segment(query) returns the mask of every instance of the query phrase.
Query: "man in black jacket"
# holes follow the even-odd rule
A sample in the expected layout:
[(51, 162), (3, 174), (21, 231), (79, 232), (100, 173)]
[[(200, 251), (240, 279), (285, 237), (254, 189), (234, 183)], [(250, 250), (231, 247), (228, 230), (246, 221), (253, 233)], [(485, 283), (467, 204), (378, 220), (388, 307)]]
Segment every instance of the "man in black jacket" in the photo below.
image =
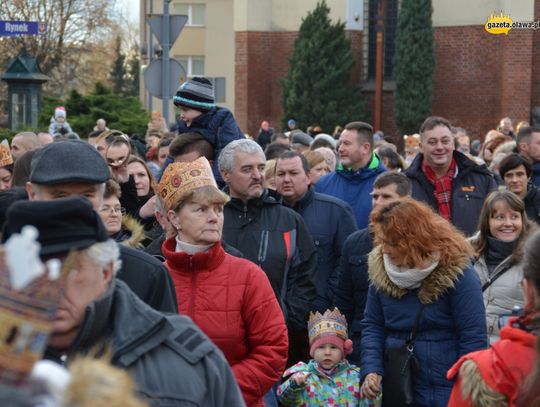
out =
[[(68, 196), (80, 195), (86, 197), (92, 204), (95, 210), (99, 210), (102, 203), (105, 185), (110, 176), (108, 165), (94, 147), (87, 143), (80, 141), (66, 141), (50, 144), (38, 151), (33, 158), (31, 165), (31, 172), (27, 188), (28, 195), (30, 200), (50, 200)], [(160, 262), (144, 252), (129, 248), (123, 245), (119, 245), (121, 254), (122, 266), (118, 273), (118, 277), (122, 280), (145, 302), (159, 311), (177, 313), (177, 304), (175, 292), (171, 278), (166, 268)]]
[[(373, 248), (373, 237), (367, 227), (350, 235), (344, 243), (337, 274), (338, 278), (335, 291), (334, 303), (346, 317), (349, 325), (349, 335), (353, 342), (353, 353), (347, 358), (354, 364), (360, 367), (361, 335), (361, 322), (363, 318), (369, 284), (368, 277), (368, 256)], [(403, 173), (391, 172), (385, 172), (378, 176), (374, 182), (372, 194), (372, 205), (373, 209), (397, 199), (411, 195), (411, 183)]]
[(289, 331), (289, 364), (308, 359), (307, 322), (310, 306), (317, 295), (315, 286), (317, 263), (316, 250), (310, 235), (301, 216), (292, 210), (281, 205), (281, 197), (264, 188), (265, 156), (260, 146), (251, 139), (235, 140), (226, 146), (219, 157), (219, 167), (223, 178), (227, 185), (231, 200), (225, 205), (224, 215), (223, 240), (242, 252), (246, 258), (259, 265), (266, 273), (283, 310)]
[(469, 236), (476, 232), (481, 208), (487, 195), (497, 187), (497, 183), (493, 175), (485, 165), (479, 166), (463, 154), (455, 150), (455, 144), (450, 123), (444, 118), (432, 116), (427, 118), (420, 128), (421, 150), (406, 172), (412, 183), (412, 197), (428, 204), (438, 213), (449, 221), (464, 233)]
[(223, 355), (201, 330), (187, 317), (160, 313), (141, 301), (115, 274), (119, 267), (119, 246), (109, 239), (105, 227), (87, 199), (77, 196), (47, 201), (23, 201), (13, 204), (8, 210), (4, 229), (3, 242), (27, 225), (33, 225), (39, 232), (38, 240), (41, 245), (40, 257), (67, 259), (69, 269), (55, 315), (53, 319), (45, 357), (60, 363), (68, 363), (79, 355), (92, 354), (98, 356), (110, 351), (111, 364), (127, 370), (135, 381), (139, 396), (151, 406), (245, 406), (232, 372)]

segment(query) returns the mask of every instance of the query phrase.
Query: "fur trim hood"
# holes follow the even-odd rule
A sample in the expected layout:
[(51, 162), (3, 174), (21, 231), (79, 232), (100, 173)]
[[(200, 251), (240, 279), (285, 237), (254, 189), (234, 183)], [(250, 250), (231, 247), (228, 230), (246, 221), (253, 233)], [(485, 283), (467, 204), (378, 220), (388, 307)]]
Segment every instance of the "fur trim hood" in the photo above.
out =
[(144, 231), (144, 227), (135, 219), (128, 215), (122, 217), (122, 229), (129, 237), (121, 241), (121, 244), (135, 249), (143, 247), (142, 241), (146, 238)]
[[(452, 262), (452, 264), (439, 264), (431, 274), (425, 278), (418, 292), (418, 296), (422, 304), (429, 304), (435, 301), (447, 291), (452, 288), (463, 273), (464, 268), (471, 262), (467, 255), (458, 255)], [(396, 298), (401, 298), (410, 291), (401, 288), (391, 281), (385, 270), (382, 249), (378, 246), (373, 249), (369, 256), (368, 263), (369, 268), (368, 273), (370, 282), (377, 290), (389, 296)]]

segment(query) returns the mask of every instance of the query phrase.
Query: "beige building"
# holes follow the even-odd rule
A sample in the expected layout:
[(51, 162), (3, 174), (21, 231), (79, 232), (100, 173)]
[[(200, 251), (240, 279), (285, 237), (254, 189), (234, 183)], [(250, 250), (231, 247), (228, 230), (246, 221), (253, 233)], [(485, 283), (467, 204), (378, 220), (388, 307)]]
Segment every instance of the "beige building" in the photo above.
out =
[[(540, 61), (540, 53), (533, 51), (540, 42), (540, 31), (513, 30), (506, 36), (498, 36), (487, 33), (483, 27), (491, 13), (503, 11), (515, 21), (540, 20), (540, 0), (484, 0), (471, 6), (470, 0), (432, 0), (436, 67), (433, 84), (433, 113), (445, 116), (457, 125), (480, 135), (494, 126), (502, 116), (509, 116), (517, 120), (530, 120), (531, 108), (540, 105), (540, 73), (533, 69)], [(171, 48), (170, 55), (183, 63), (188, 76), (201, 75), (218, 79), (218, 104), (231, 109), (244, 132), (256, 134), (261, 120), (270, 120), (272, 125), (278, 128), (281, 117), (281, 90), (280, 79), (286, 74), (295, 39), (303, 17), (316, 7), (318, 0), (170, 0), (170, 14), (188, 14), (188, 23)], [(378, 0), (326, 0), (332, 20), (346, 21), (346, 29), (357, 61), (352, 80), (362, 84), (368, 107), (372, 107), (375, 60), (375, 22)], [(393, 117), (393, 95), (394, 89), (392, 61), (399, 0), (386, 0), (386, 27), (383, 108), (383, 130), (388, 133), (398, 133)], [(162, 0), (141, 0), (141, 43), (146, 51), (141, 64), (147, 65), (151, 51), (149, 31), (142, 18), (144, 13), (162, 14)], [(146, 107), (161, 110), (161, 100), (150, 100), (142, 83), (141, 97)], [(517, 52), (521, 53), (519, 63), (511, 58)]]

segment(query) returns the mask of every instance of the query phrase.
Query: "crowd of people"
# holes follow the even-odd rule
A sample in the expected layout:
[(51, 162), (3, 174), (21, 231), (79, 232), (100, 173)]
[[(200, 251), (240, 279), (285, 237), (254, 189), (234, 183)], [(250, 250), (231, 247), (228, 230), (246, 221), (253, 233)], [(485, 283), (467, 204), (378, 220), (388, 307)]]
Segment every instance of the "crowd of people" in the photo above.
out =
[[(174, 97), (177, 120), (170, 129), (158, 112), (151, 115), (144, 144), (99, 119), (86, 138), (74, 137), (63, 106), (56, 109), (48, 133), (19, 132), (10, 143), (0, 143), (0, 220), (2, 224), (0, 271), (14, 268), (9, 256), (30, 225), (37, 230), (37, 262), (60, 259), (63, 273), (53, 288), (37, 278), (18, 293), (12, 281), (0, 273), (0, 317), (5, 347), (0, 347), (0, 394), (35, 404), (45, 396), (56, 405), (76, 405), (74, 388), (82, 376), (96, 392), (112, 388), (125, 395), (125, 405), (180, 406), (447, 406), (530, 406), (540, 402), (536, 353), (540, 306), (540, 231), (540, 129), (521, 122), (515, 132), (509, 117), (478, 142), (442, 117), (426, 117), (417, 134), (404, 136), (402, 155), (395, 143), (363, 121), (348, 122), (327, 135), (316, 124), (302, 132), (292, 118), (283, 132), (276, 132), (265, 119), (255, 140), (243, 134), (230, 111), (215, 104), (212, 83), (205, 78), (192, 78), (181, 85)], [(29, 324), (30, 310), (17, 321), (7, 315), (7, 298), (17, 294), (17, 301), (30, 304), (53, 291), (57, 296), (53, 309), (44, 316), (46, 327)], [(58, 375), (37, 373), (45, 361), (37, 362), (14, 387), (8, 359), (21, 356), (21, 349), (30, 349), (36, 358), (55, 362), (44, 369), (64, 369)], [(96, 359), (117, 381), (103, 382), (88, 373)]]

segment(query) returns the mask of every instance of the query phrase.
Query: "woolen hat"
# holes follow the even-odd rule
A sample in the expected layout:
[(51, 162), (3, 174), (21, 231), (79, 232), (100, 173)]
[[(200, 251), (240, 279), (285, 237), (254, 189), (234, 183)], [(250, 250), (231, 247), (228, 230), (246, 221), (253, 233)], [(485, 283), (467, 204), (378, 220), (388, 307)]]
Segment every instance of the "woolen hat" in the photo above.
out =
[(307, 134), (301, 131), (294, 131), (292, 134), (292, 144), (301, 144), (309, 147), (310, 145), (313, 140), (313, 138)]
[(37, 151), (32, 160), (29, 181), (36, 184), (45, 185), (54, 185), (72, 182), (77, 182), (93, 184), (102, 183), (106, 182), (110, 177), (109, 167), (103, 158), (93, 146), (85, 142), (77, 140), (64, 141), (52, 143)]
[(345, 317), (336, 307), (332, 310), (327, 310), (322, 314), (318, 312), (310, 312), (308, 323), (308, 330), (310, 349), (310, 356), (313, 357), (314, 353), (317, 348), (326, 344), (332, 344), (336, 346), (341, 350), (344, 357), (352, 352), (352, 341), (348, 338), (347, 327), (347, 322)]
[(21, 233), (23, 227), (27, 225), (33, 225), (39, 232), (38, 240), (41, 245), (40, 256), (46, 256), (66, 253), (72, 250), (82, 250), (98, 242), (105, 242), (108, 238), (108, 234), (99, 216), (93, 209), (92, 205), (85, 197), (73, 196), (46, 201), (19, 201), (12, 204), (8, 209), (2, 235), (2, 243), (6, 242), (10, 236), (16, 233)]
[(181, 84), (173, 99), (174, 105), (187, 107), (201, 111), (209, 111), (215, 107), (215, 102), (214, 89), (212, 83), (207, 79), (203, 77), (195, 77)]

